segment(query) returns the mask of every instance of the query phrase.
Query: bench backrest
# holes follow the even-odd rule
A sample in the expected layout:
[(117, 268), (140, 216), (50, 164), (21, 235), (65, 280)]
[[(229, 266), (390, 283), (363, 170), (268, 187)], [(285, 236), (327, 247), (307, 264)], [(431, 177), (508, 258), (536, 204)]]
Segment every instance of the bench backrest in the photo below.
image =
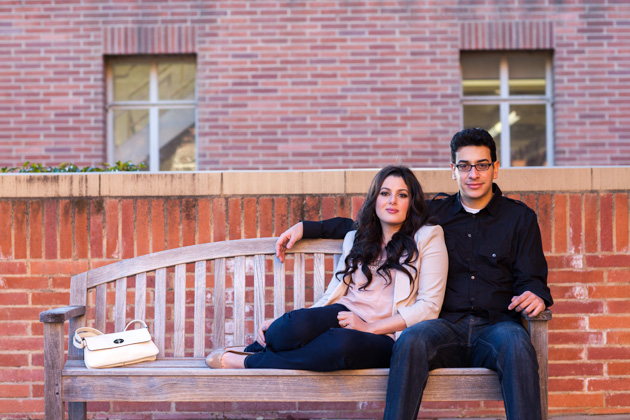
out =
[[(70, 305), (85, 305), (87, 316), (70, 325), (71, 330), (89, 324), (104, 332), (122, 331), (129, 320), (140, 319), (147, 321), (161, 357), (205, 357), (209, 346), (216, 347), (226, 345), (226, 332), (233, 337), (233, 344), (245, 343), (247, 333), (253, 334), (265, 318), (272, 316), (264, 310), (273, 300), (273, 317), (279, 316), (288, 310), (305, 307), (307, 301), (314, 301), (321, 296), (339, 258), (342, 244), (342, 240), (304, 240), (299, 242), (288, 252), (289, 256), (283, 264), (274, 256), (276, 238), (259, 238), (201, 244), (159, 252), (122, 261), (88, 271), (72, 277)], [(293, 306), (288, 308), (286, 294), (292, 290)], [(70, 357), (78, 356), (70, 345)]]

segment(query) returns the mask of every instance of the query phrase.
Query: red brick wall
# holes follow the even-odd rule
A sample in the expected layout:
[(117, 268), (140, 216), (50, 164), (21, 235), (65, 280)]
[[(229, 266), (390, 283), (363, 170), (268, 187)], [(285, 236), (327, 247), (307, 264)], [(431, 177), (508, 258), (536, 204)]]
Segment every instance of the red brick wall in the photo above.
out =
[(0, 166), (20, 165), (26, 160), (54, 165), (68, 160), (80, 165), (97, 164), (106, 159), (103, 62), (106, 54), (196, 53), (198, 62), (198, 130), (199, 170), (253, 169), (350, 168), (375, 167), (398, 160), (414, 167), (440, 167), (448, 163), (446, 143), (461, 126), (459, 50), (546, 49), (554, 50), (555, 134), (557, 165), (630, 165), (630, 49), (630, 14), (625, 1), (584, 0), (567, 2), (519, 1), (389, 1), (341, 2), (271, 1), (70, 1), (51, 1), (0, 2)]
[[(43, 417), (42, 325), (38, 321), (39, 311), (68, 304), (70, 276), (92, 267), (145, 253), (191, 244), (230, 239), (277, 235), (302, 218), (312, 219), (354, 215), (362, 201), (362, 196), (328, 195), (213, 197), (51, 199), (0, 199), (0, 336), (0, 412), (3, 418)], [(629, 193), (616, 191), (555, 193), (534, 192), (517, 196), (537, 211), (550, 271), (549, 280), (556, 303), (553, 307), (554, 317), (550, 324), (550, 409), (552, 413), (630, 413), (630, 276)], [(380, 418), (383, 405), (370, 403), (298, 404), (262, 403), (256, 404), (231, 404), (167, 403), (153, 404), (99, 403), (87, 405), (91, 417), (128, 419), (205, 418), (224, 415), (229, 418)], [(502, 403), (446, 403), (423, 404), (421, 418), (497, 415), (502, 413)]]

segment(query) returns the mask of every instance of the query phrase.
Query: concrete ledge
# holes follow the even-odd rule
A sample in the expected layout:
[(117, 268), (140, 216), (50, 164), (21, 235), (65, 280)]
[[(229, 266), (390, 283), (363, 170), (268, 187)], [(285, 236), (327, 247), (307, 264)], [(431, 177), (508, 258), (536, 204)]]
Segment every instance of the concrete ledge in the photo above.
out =
[[(365, 193), (377, 169), (364, 170), (280, 171), (214, 172), (149, 173), (39, 174), (0, 174), (0, 198), (90, 197), (197, 196), (241, 196), (245, 195), (358, 194)], [(498, 183), (505, 192), (546, 192), (559, 191), (570, 192), (630, 190), (630, 167), (566, 168), (512, 168), (500, 169)], [(427, 193), (454, 192), (458, 189), (449, 169), (425, 169), (414, 170)]]

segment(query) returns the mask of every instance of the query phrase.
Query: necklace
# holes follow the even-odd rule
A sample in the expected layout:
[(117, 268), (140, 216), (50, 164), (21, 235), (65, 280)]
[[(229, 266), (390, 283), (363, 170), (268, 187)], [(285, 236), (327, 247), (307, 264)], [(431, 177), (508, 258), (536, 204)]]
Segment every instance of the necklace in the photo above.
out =
[(380, 267), (384, 264), (386, 260), (377, 260), (373, 262), (368, 264), (368, 268), (369, 268), (372, 274), (372, 275), (376, 275), (376, 273), (379, 267)]

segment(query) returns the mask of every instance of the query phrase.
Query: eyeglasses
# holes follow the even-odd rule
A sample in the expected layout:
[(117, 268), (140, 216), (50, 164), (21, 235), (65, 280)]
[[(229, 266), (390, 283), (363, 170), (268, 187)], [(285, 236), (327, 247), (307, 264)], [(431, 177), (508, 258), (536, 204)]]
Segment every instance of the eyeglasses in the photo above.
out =
[(478, 172), (489, 170), (492, 165), (493, 167), (494, 162), (480, 162), (482, 163), (472, 164), (465, 163), (453, 165), (461, 172), (470, 172), (473, 166)]

